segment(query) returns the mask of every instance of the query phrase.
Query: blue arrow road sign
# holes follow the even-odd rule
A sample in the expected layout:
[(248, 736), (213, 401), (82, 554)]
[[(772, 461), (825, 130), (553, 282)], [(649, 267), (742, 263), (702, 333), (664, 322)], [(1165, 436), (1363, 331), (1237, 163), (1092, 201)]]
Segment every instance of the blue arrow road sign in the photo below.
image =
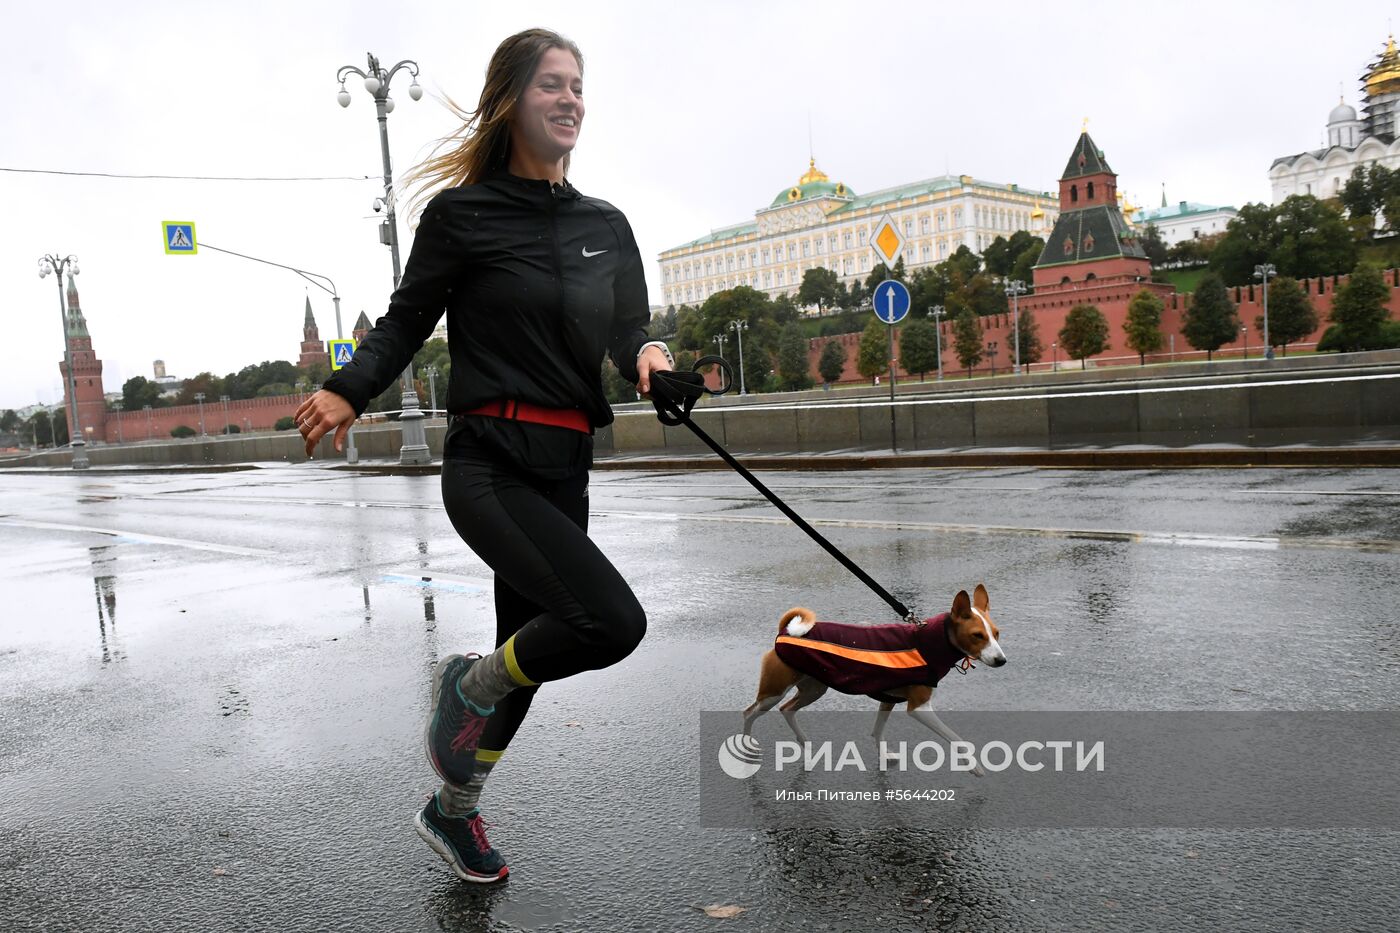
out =
[(911, 304), (911, 298), (908, 289), (901, 283), (895, 280), (885, 280), (875, 288), (873, 301), (876, 315), (884, 322), (891, 325), (898, 323), (908, 314)]

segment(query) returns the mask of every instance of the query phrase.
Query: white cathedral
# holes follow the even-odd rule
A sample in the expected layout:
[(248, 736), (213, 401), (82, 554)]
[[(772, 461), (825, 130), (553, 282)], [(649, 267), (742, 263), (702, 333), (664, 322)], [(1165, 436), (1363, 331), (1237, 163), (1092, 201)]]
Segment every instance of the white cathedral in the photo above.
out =
[(1392, 169), (1400, 169), (1400, 59), (1395, 40), (1391, 35), (1381, 56), (1368, 67), (1361, 80), (1363, 117), (1343, 100), (1331, 111), (1327, 126), (1327, 147), (1275, 159), (1269, 170), (1273, 203), (1277, 204), (1292, 195), (1312, 195), (1319, 198), (1337, 198), (1355, 168), (1378, 163)]

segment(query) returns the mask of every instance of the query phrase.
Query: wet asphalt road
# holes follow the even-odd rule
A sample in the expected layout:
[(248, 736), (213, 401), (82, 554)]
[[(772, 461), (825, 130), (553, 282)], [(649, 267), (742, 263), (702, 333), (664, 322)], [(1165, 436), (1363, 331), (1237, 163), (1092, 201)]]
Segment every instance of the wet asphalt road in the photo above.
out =
[[(511, 862), (512, 880), (490, 891), (459, 883), (413, 833), (408, 820), (435, 786), (419, 745), (430, 669), (440, 654), (488, 647), (493, 633), (488, 570), (457, 540), (440, 508), (436, 477), (366, 477), (301, 465), (214, 476), (0, 475), (0, 929), (9, 930), (1253, 930), (1393, 929), (1400, 910), (1400, 833), (1376, 831), (744, 831), (703, 829), (696, 801), (697, 710), (742, 708), (752, 698), (758, 661), (780, 612), (799, 602), (832, 619), (888, 621), (888, 610), (732, 474), (595, 473), (593, 535), (634, 585), (651, 619), (645, 644), (620, 667), (546, 686), (482, 800), (495, 843)], [(930, 614), (946, 608), (955, 590), (986, 580), (1012, 664), (959, 679), (938, 696), (942, 709), (1395, 709), (1400, 702), (1400, 476), (1393, 471), (1065, 472), (1012, 469), (771, 474), (762, 477), (900, 597)], [(733, 920), (710, 919), (697, 908), (718, 903), (748, 908)], [(868, 701), (829, 693), (821, 708), (866, 708)]]

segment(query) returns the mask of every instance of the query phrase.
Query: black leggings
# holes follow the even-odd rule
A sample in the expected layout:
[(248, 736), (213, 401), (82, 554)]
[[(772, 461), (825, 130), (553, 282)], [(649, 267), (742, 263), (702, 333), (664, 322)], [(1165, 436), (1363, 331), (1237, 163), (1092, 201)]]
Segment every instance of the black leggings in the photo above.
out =
[[(588, 472), (558, 481), (537, 479), (483, 454), (443, 460), (442, 493), (449, 518), (462, 539), (494, 571), (498, 647), (514, 634), (514, 656), (521, 672), (537, 684), (609, 666), (630, 655), (645, 634), (647, 618), (627, 583), (587, 535), (588, 509)], [(481, 749), (504, 751), (525, 716), (538, 687), (523, 687), (512, 692), (498, 704), (482, 735)]]

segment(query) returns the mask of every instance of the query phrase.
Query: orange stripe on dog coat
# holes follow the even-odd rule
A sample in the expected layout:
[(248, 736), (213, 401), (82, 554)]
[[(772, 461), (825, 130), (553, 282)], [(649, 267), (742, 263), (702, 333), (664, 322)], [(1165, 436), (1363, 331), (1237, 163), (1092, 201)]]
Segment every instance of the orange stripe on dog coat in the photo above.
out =
[(854, 648), (792, 636), (780, 636), (777, 640), (777, 644), (791, 644), (810, 651), (824, 652), (862, 663), (891, 668), (912, 668), (924, 666), (926, 662), (918, 650), (896, 651), (884, 651)]

